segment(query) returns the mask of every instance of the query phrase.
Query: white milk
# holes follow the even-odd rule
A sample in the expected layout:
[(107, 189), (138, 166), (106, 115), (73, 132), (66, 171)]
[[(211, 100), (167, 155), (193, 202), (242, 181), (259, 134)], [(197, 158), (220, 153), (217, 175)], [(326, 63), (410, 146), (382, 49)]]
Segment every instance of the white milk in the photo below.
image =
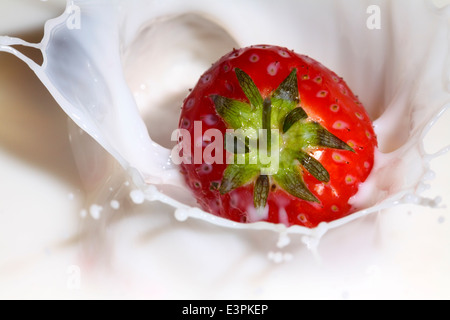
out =
[[(106, 207), (121, 210), (121, 199), (127, 197), (137, 204), (147, 201), (161, 201), (172, 206), (179, 222), (191, 218), (200, 219), (228, 228), (268, 229), (280, 233), (278, 247), (285, 247), (290, 241), (288, 234), (303, 234), (303, 242), (313, 250), (324, 233), (362, 216), (404, 203), (435, 207), (441, 198), (428, 199), (421, 196), (429, 179), (435, 174), (430, 171), (430, 160), (449, 151), (448, 141), (443, 143), (442, 150), (434, 154), (426, 153), (423, 142), (427, 133), (440, 116), (450, 108), (449, 43), (448, 34), (449, 8), (440, 9), (429, 2), (416, 0), (378, 1), (379, 6), (371, 6), (371, 1), (353, 0), (304, 1), (282, 0), (262, 4), (261, 0), (237, 1), (176, 0), (168, 1), (68, 1), (66, 13), (46, 23), (44, 39), (35, 45), (16, 38), (0, 37), (0, 51), (9, 52), (25, 62), (36, 74), (62, 108), (78, 127), (71, 128), (70, 135), (76, 158), (89, 193), (90, 215), (98, 220)], [(289, 227), (262, 222), (242, 224), (222, 219), (205, 212), (196, 206), (177, 169), (170, 160), (170, 134), (176, 127), (182, 101), (203, 71), (233, 47), (240, 47), (261, 43), (284, 46), (317, 59), (343, 77), (364, 104), (373, 120), (379, 143), (374, 170), (357, 195), (350, 200), (362, 209), (347, 217), (310, 229), (297, 226)], [(41, 49), (44, 59), (41, 67), (16, 50), (16, 44)], [(289, 260), (290, 256), (270, 253), (269, 258), (277, 262)], [(102, 147), (118, 161), (119, 167), (104, 155)], [(272, 24), (272, 15), (285, 17)]]

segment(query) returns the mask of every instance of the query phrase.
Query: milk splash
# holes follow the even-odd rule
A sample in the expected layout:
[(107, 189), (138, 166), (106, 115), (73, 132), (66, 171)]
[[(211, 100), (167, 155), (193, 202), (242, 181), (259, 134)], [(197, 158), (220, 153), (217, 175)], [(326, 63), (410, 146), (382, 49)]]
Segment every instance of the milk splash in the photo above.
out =
[[(307, 247), (314, 249), (326, 232), (365, 215), (404, 203), (437, 206), (440, 198), (426, 199), (420, 195), (424, 188), (424, 181), (433, 175), (429, 169), (430, 161), (448, 151), (449, 146), (434, 154), (426, 154), (423, 142), (427, 133), (440, 116), (450, 108), (449, 7), (438, 8), (429, 1), (377, 1), (377, 28), (368, 28), (368, 18), (373, 18), (373, 5), (368, 1), (355, 0), (289, 1), (263, 2), (259, 0), (245, 1), (174, 0), (170, 1), (67, 1), (67, 10), (61, 16), (46, 23), (44, 39), (36, 44), (5, 36), (0, 37), (0, 50), (15, 55), (29, 66), (76, 125), (70, 132), (76, 158), (90, 191), (94, 218), (99, 218), (102, 205), (112, 204), (117, 209), (120, 204), (116, 199), (125, 192), (138, 204), (144, 201), (160, 201), (173, 206), (176, 219), (183, 221), (192, 217), (230, 228), (272, 230), (280, 233), (278, 248), (290, 244), (289, 234), (300, 234)], [(257, 43), (266, 43), (289, 47), (300, 53), (310, 55), (343, 77), (364, 104), (372, 118), (379, 142), (375, 167), (370, 177), (352, 201), (361, 210), (349, 216), (311, 229), (297, 226), (289, 227), (261, 222), (242, 224), (222, 219), (202, 211), (195, 203), (170, 158), (170, 133), (176, 128), (179, 109), (183, 97), (201, 74), (214, 61), (233, 47), (243, 47)], [(15, 46), (26, 46), (39, 49), (44, 57), (40, 66), (21, 53)], [(120, 165), (119, 169), (102, 152), (104, 148)], [(124, 187), (123, 181), (132, 178), (134, 190)], [(286, 259), (273, 252), (270, 258), (277, 261)], [(236, 15), (247, 16), (247, 20), (235, 19)]]

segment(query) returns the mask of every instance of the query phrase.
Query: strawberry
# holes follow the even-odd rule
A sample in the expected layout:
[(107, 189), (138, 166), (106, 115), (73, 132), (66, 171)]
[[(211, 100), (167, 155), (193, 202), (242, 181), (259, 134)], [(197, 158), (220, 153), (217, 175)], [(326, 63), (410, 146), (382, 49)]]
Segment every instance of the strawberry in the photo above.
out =
[(313, 228), (321, 222), (328, 222), (345, 216), (357, 210), (348, 202), (369, 175), (374, 163), (374, 153), (377, 143), (371, 122), (363, 106), (342, 79), (318, 62), (308, 57), (278, 46), (258, 45), (231, 51), (214, 64), (201, 77), (195, 87), (183, 102), (179, 124), (179, 142), (176, 155), (182, 159), (180, 167), (187, 183), (201, 207), (212, 214), (241, 223), (264, 221), (288, 226), (297, 225)]

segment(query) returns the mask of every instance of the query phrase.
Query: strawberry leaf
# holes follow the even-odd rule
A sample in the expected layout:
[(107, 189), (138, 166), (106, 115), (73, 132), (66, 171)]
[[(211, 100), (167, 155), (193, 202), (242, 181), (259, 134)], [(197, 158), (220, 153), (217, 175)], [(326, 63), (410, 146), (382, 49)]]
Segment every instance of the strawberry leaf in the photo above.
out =
[(308, 139), (310, 146), (315, 147), (323, 147), (336, 149), (340, 149), (354, 152), (354, 150), (346, 143), (330, 132), (317, 122), (309, 122), (304, 125), (306, 131), (307, 131), (313, 134)]
[(266, 205), (270, 187), (269, 178), (267, 175), (260, 175), (256, 181), (255, 184), (253, 195), (254, 206), (256, 209), (260, 209), (265, 207)]
[(274, 111), (272, 116), (275, 120), (274, 123), (280, 123), (281, 119), (290, 111), (295, 108), (300, 102), (298, 90), (297, 73), (297, 69), (293, 69), (290, 74), (289, 74), (272, 94), (272, 102), (274, 106)]
[(301, 199), (308, 201), (315, 202), (320, 202), (310, 191), (307, 187), (304, 182), (303, 177), (297, 166), (293, 165), (288, 166), (280, 166), (280, 168), (276, 175), (273, 176), (273, 178), (285, 191), (294, 196)]
[(223, 119), (229, 127), (236, 129), (250, 127), (256, 126), (253, 120), (255, 116), (254, 112), (251, 110), (251, 106), (249, 104), (236, 100), (225, 97), (218, 95), (210, 95), (214, 103), (216, 111)]
[(286, 116), (283, 122), (283, 128), (282, 126), (283, 133), (285, 133), (290, 129), (292, 125), (298, 121), (306, 119), (308, 117), (305, 111), (300, 107), (291, 110)]
[(301, 149), (320, 147), (339, 149), (350, 151), (354, 152), (354, 150), (346, 143), (330, 132), (320, 124), (317, 122), (303, 122), (297, 121), (291, 125), (290, 130), (285, 133), (285, 138), (286, 142), (291, 148), (296, 145)]
[(259, 109), (261, 108), (263, 103), (263, 99), (259, 91), (259, 90), (253, 81), (250, 76), (240, 69), (239, 68), (235, 68), (235, 73), (237, 77), (239, 83), (244, 93), (248, 99), (253, 110)]
[(273, 93), (271, 97), (275, 100), (280, 100), (287, 104), (295, 107), (300, 101), (298, 91), (297, 73), (297, 69), (295, 67), (288, 76), (283, 81)]
[(244, 185), (254, 178), (260, 171), (258, 165), (244, 164), (229, 164), (225, 170), (224, 173), (219, 190), (222, 195), (227, 193), (239, 187)]
[(298, 151), (297, 156), (297, 158), (303, 167), (317, 179), (323, 182), (327, 182), (331, 179), (328, 172), (319, 161), (309, 155), (306, 152), (302, 151)]

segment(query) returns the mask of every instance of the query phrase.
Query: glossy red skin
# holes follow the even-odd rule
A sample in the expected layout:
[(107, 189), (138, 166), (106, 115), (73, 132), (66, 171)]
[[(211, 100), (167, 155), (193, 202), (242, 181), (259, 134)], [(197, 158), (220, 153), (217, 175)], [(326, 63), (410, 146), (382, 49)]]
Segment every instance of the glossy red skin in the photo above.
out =
[[(297, 68), (298, 82), (301, 105), (311, 119), (318, 122), (329, 131), (350, 145), (356, 152), (322, 148), (311, 150), (312, 154), (330, 173), (330, 180), (327, 184), (319, 181), (303, 169), (305, 183), (322, 203), (310, 202), (293, 197), (278, 187), (269, 193), (268, 201), (269, 213), (265, 221), (284, 224), (288, 226), (297, 225), (313, 228), (321, 222), (328, 222), (345, 216), (357, 210), (347, 202), (358, 190), (359, 184), (365, 181), (373, 166), (374, 160), (374, 151), (377, 145), (376, 137), (370, 120), (363, 106), (341, 78), (318, 62), (306, 56), (299, 55), (287, 49), (274, 46), (254, 46), (233, 51), (223, 57), (204, 73), (195, 87), (185, 100), (182, 108), (179, 127), (189, 130), (194, 144), (193, 121), (202, 121), (203, 133), (210, 128), (216, 128), (225, 133), (226, 125), (217, 114), (210, 95), (215, 94), (248, 102), (237, 81), (233, 68), (239, 67), (252, 78), (264, 98), (272, 92), (286, 78), (293, 68)], [(238, 222), (254, 222), (253, 205), (253, 184), (248, 184), (223, 195), (211, 187), (211, 182), (220, 182), (227, 164), (215, 164), (211, 167), (193, 164), (181, 164), (181, 170), (189, 186), (203, 209), (215, 215)]]

